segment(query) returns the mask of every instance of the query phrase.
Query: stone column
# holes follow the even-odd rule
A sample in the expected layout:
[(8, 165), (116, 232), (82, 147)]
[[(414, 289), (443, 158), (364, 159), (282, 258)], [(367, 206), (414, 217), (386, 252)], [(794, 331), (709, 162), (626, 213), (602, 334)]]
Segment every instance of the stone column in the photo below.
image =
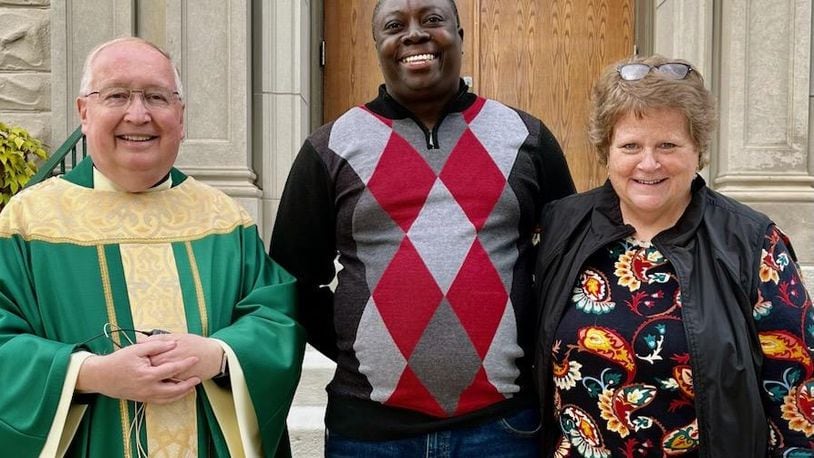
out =
[(814, 165), (814, 156), (809, 148), (809, 86), (811, 75), (811, 39), (812, 13), (810, 0), (726, 0), (721, 3), (720, 16), (720, 121), (719, 150), (711, 171), (713, 185), (721, 191), (769, 215), (791, 237), (810, 286), (814, 286)]
[(280, 197), (292, 162), (304, 139), (309, 133), (310, 105), (310, 26), (312, 2), (308, 0), (278, 0), (271, 2), (254, 2), (257, 16), (255, 32), (255, 82), (254, 87), (255, 117), (253, 125), (253, 135), (256, 145), (256, 166), (260, 173), (263, 192), (262, 204), (263, 208), (262, 231), (264, 240), (268, 243)]
[(249, 134), (250, 118), (250, 95), (249, 74), (251, 49), (250, 36), (251, 7), (248, 0), (196, 0), (192, 2), (181, 0), (166, 0), (166, 48), (174, 57), (180, 69), (185, 90), (186, 102), (185, 127), (186, 135), (177, 164), (181, 170), (224, 191), (245, 206), (256, 220), (261, 217), (259, 203), (261, 192), (254, 183), (256, 176), (251, 166), (251, 146)]
[(50, 122), (51, 101), (50, 97), (51, 85), (51, 69), (49, 0), (0, 0), (0, 121), (8, 125), (23, 127), (36, 137), (51, 145), (52, 141)]
[[(654, 43), (654, 51), (665, 56), (685, 59), (691, 62), (706, 76), (712, 70), (713, 38), (713, 0), (696, 0), (689, 2), (682, 0), (666, 0), (657, 4), (655, 8)], [(707, 85), (711, 83), (707, 77)]]

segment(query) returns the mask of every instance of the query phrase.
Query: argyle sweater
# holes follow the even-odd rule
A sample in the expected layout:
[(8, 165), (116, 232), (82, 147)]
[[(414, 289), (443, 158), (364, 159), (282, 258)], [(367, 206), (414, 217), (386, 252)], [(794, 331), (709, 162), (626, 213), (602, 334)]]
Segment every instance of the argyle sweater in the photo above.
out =
[[(526, 395), (534, 318), (531, 282), (535, 251), (531, 240), (541, 205), (575, 191), (562, 151), (550, 131), (536, 118), (495, 101), (471, 94), (462, 82), (459, 93), (431, 132), (381, 87), (378, 99), (350, 110), (334, 122), (317, 130), (307, 139), (293, 165), (282, 198), (271, 242), (271, 256), (299, 279), (301, 319), (314, 346), (337, 362), (337, 370), (328, 390), (327, 429), (358, 439), (389, 439), (472, 424), (501, 415), (534, 402)], [(333, 280), (336, 254), (342, 267), (334, 293), (326, 286)]]

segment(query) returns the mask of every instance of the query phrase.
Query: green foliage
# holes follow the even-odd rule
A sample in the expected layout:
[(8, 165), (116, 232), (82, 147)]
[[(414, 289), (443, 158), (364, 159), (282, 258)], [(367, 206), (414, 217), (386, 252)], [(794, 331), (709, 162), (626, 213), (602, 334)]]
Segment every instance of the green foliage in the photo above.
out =
[(31, 136), (25, 129), (18, 127), (10, 127), (0, 122), (0, 166), (2, 166), (2, 173), (0, 173), (0, 211), (7, 204), (10, 198), (22, 188), (37, 171), (37, 161), (46, 158), (47, 154), (41, 141)]

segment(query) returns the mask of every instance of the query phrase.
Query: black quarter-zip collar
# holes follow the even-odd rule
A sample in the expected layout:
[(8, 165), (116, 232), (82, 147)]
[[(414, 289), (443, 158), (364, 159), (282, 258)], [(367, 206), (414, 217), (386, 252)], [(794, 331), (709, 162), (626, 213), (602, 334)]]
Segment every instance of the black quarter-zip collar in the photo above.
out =
[(448, 114), (453, 113), (462, 112), (471, 106), (476, 101), (477, 96), (469, 91), (469, 88), (461, 78), (459, 82), (459, 87), (455, 97), (445, 106), (438, 120), (431, 131), (412, 112), (398, 102), (388, 93), (384, 84), (380, 85), (378, 97), (365, 105), (367, 109), (377, 114), (387, 118), (396, 120), (401, 119), (412, 119), (425, 135), (427, 147), (430, 150), (439, 148), (438, 137), (438, 131), (441, 124)]

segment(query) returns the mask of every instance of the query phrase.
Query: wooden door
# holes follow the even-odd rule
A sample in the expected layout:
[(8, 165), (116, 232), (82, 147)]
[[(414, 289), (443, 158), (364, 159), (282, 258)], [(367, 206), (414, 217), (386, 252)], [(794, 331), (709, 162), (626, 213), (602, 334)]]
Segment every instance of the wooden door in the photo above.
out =
[[(462, 75), (472, 78), (473, 92), (521, 109), (539, 117), (553, 131), (566, 153), (570, 169), (579, 190), (589, 189), (602, 183), (606, 174), (596, 162), (586, 139), (586, 123), (591, 85), (603, 67), (632, 53), (634, 42), (634, 0), (457, 0), (464, 35), (464, 56)], [(333, 120), (350, 107), (371, 100), (382, 80), (372, 39), (371, 16), (376, 0), (327, 0), (324, 9), (326, 52), (323, 93), (325, 122)]]

